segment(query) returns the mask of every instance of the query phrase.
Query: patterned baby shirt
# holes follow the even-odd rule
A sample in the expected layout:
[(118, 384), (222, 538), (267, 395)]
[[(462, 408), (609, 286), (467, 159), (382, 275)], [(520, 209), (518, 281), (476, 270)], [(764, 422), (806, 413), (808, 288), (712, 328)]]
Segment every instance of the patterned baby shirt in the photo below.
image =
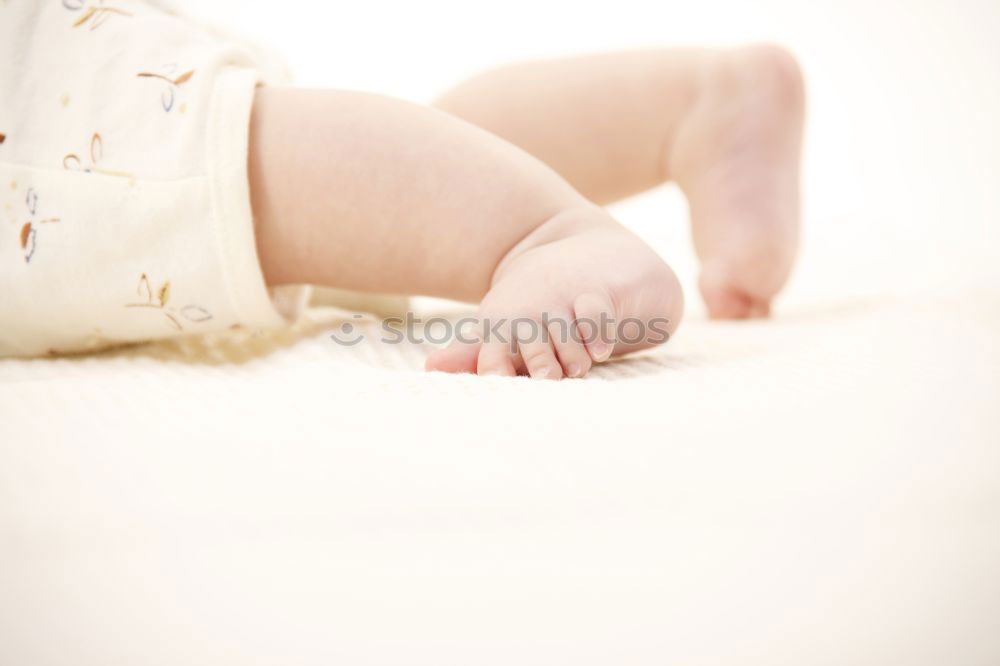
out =
[(0, 0), (0, 355), (28, 355), (87, 350), (125, 342), (243, 327), (257, 329), (284, 326), (304, 301), (301, 292), (267, 290), (256, 254), (247, 173), (248, 127), (255, 86), (283, 82), (283, 74), (252, 48), (141, 0)]

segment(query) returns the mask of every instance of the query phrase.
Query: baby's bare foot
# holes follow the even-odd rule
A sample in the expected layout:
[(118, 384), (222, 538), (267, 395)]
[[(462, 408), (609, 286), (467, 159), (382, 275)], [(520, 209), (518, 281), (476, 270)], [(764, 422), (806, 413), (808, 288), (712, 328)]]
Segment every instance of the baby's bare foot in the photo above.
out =
[(496, 270), (491, 288), (478, 309), (479, 332), (431, 355), (426, 364), (428, 370), (503, 375), (529, 374), (535, 378), (581, 377), (587, 373), (592, 365), (616, 355), (639, 350), (664, 342), (677, 329), (683, 309), (681, 289), (673, 272), (652, 249), (596, 207), (563, 212), (537, 229), (507, 254)]
[(757, 46), (724, 53), (706, 71), (703, 91), (687, 119), (679, 128), (671, 152), (669, 170), (689, 198), (696, 249), (702, 261), (700, 288), (712, 317), (735, 319), (768, 315), (772, 298), (788, 278), (797, 247), (799, 219), (799, 168), (804, 106), (804, 85), (794, 57), (775, 47)]

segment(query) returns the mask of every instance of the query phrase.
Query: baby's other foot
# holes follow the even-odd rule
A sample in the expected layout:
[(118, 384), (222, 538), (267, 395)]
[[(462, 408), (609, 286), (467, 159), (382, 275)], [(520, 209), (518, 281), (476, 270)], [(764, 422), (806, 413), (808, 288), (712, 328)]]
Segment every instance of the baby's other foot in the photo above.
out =
[(668, 169), (684, 191), (690, 203), (695, 246), (703, 265), (699, 286), (712, 317), (733, 319), (768, 315), (771, 300), (787, 280), (797, 248), (799, 221), (799, 169), (804, 107), (804, 85), (798, 65), (790, 54), (774, 46), (757, 46), (721, 53), (716, 61), (706, 68), (701, 95), (675, 136)]
[(596, 206), (561, 213), (534, 231), (506, 255), (496, 270), (491, 287), (478, 309), (479, 330), (455, 340), (448, 348), (431, 354), (426, 365), (428, 370), (510, 376), (524, 373), (536, 378), (583, 377), (593, 365), (618, 355), (664, 343), (678, 326), (684, 306), (680, 286), (671, 269), (653, 250)]

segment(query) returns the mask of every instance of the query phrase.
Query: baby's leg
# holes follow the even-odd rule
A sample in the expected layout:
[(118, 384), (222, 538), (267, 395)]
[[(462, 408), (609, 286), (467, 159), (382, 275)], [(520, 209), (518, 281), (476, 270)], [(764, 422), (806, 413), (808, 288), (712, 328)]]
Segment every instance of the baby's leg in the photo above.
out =
[(804, 104), (802, 79), (794, 59), (781, 49), (763, 46), (727, 51), (686, 49), (625, 52), (520, 64), (482, 74), (443, 96), (436, 106), (500, 135), (546, 162), (593, 202), (607, 203), (674, 179), (689, 198), (695, 245), (703, 264), (700, 287), (713, 317), (743, 317), (767, 314), (770, 301), (786, 280), (795, 253), (799, 218), (799, 158)]
[[(511, 375), (522, 367), (537, 377), (585, 374), (592, 362), (649, 345), (664, 338), (585, 340), (569, 335), (541, 336), (543, 320), (606, 319), (619, 322), (632, 318), (652, 328), (652, 320), (670, 320), (655, 329), (672, 333), (681, 315), (681, 294), (673, 273), (653, 251), (580, 194), (548, 166), (510, 143), (444, 112), (379, 96), (358, 93), (264, 88), (257, 92), (251, 125), (249, 172), (259, 258), (268, 284), (313, 283), (367, 291), (426, 294), (481, 302), (480, 315), (492, 323), (494, 336), (488, 342), (459, 345), (431, 367)], [(517, 354), (510, 351), (515, 319), (524, 319), (535, 334), (517, 330)]]

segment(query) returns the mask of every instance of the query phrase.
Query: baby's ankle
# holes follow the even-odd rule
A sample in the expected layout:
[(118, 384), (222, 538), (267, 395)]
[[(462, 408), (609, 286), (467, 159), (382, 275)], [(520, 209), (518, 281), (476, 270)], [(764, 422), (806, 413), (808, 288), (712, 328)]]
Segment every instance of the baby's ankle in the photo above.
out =
[(493, 272), (491, 285), (496, 284), (510, 265), (520, 256), (533, 249), (569, 238), (578, 234), (602, 230), (615, 231), (624, 231), (623, 227), (603, 208), (595, 204), (585, 203), (578, 206), (565, 208), (545, 220), (526, 235), (502, 256)]

